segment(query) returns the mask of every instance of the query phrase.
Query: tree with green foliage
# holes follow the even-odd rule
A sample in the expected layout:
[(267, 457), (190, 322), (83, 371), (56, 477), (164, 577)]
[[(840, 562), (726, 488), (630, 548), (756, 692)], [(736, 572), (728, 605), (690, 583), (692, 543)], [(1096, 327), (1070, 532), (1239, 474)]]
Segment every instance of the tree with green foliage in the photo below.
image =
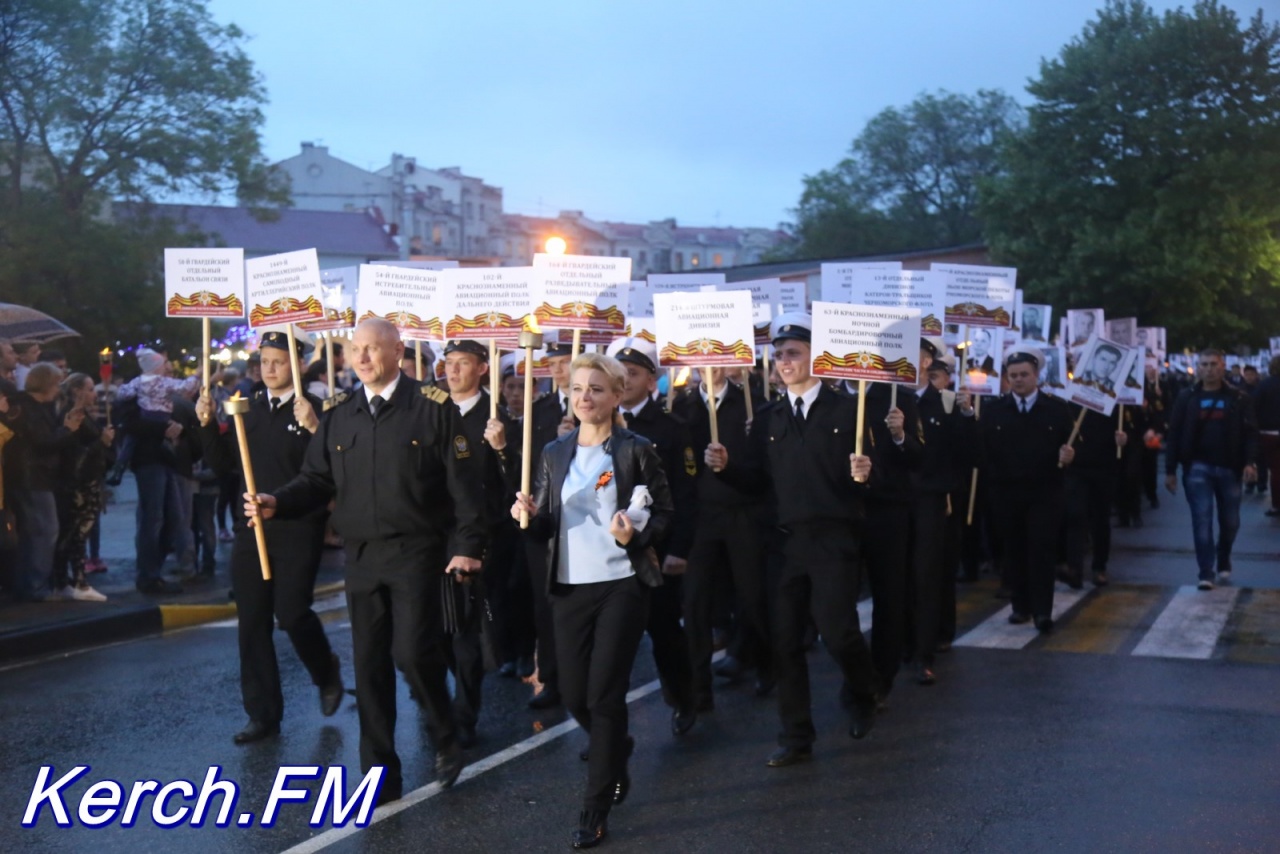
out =
[(1039, 78), (1027, 86), (1034, 98), (1026, 131), (1007, 147), (1000, 173), (984, 186), (982, 209), (994, 258), (1018, 267), (1030, 300), (1051, 302), (1063, 308), (1101, 306), (1116, 316), (1137, 315), (1144, 324), (1168, 326), (1172, 340), (1190, 347), (1213, 342), (1262, 344), (1280, 329), (1280, 35), (1280, 28), (1257, 15), (1244, 27), (1232, 11), (1212, 1), (1158, 15), (1140, 0), (1111, 0), (1056, 59), (1042, 62)]
[(996, 171), (1002, 141), (1021, 125), (1021, 109), (1011, 97), (999, 91), (981, 90), (973, 97), (944, 92), (922, 95), (904, 108), (888, 108), (872, 118), (853, 142), (848, 156), (833, 168), (806, 177), (793, 229), (800, 241), (790, 253), (795, 257), (818, 258), (958, 245), (983, 239), (977, 214), (979, 180)]
[(136, 214), (112, 221), (113, 202), (143, 202), (176, 195), (216, 197), (234, 192), (242, 203), (265, 210), (288, 202), (288, 188), (269, 167), (261, 151), (263, 85), (241, 45), (245, 37), (237, 27), (215, 23), (203, 0), (29, 0), (0, 4), (0, 289), (4, 301), (19, 301), (49, 312), (83, 333), (87, 352), (118, 339), (131, 343), (149, 339), (164, 328), (161, 248), (177, 238)]

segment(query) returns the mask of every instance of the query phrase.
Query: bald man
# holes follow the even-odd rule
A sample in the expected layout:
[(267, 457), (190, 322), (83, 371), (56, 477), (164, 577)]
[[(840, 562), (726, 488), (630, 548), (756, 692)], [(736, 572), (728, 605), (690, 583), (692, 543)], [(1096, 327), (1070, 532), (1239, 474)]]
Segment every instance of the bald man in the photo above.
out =
[(417, 383), (399, 371), (405, 348), (394, 325), (372, 318), (359, 324), (346, 354), (363, 388), (336, 396), (310, 445), (300, 475), (271, 495), (247, 496), (246, 514), (295, 519), (336, 499), (332, 520), (346, 547), (346, 593), (352, 629), (362, 771), (385, 767), (378, 803), (398, 800), (403, 790), (401, 764), (394, 748), (397, 667), (427, 712), (429, 734), (436, 749), (435, 771), (441, 787), (452, 786), (464, 764), (447, 684), (441, 597), (442, 576), (447, 572), (462, 580), (479, 571), (486, 544), (480, 451), (467, 438), (459, 411), (444, 391)]

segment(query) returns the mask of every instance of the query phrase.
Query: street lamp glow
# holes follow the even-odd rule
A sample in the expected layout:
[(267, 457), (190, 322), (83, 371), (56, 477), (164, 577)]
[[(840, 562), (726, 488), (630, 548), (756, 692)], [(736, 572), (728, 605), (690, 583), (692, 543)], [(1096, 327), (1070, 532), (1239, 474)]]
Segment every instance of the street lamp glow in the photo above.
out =
[(548, 238), (545, 244), (545, 250), (547, 254), (554, 255), (564, 255), (567, 249), (567, 244), (565, 240), (558, 236), (553, 236)]

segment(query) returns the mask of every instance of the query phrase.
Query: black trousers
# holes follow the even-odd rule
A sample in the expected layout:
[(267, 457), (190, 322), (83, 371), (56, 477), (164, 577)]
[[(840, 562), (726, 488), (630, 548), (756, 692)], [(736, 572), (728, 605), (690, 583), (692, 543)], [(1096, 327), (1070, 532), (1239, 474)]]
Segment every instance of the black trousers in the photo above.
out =
[(963, 500), (955, 492), (950, 495), (950, 513), (946, 517), (944, 531), (943, 561), (945, 582), (938, 641), (948, 643), (954, 642), (957, 632), (957, 609), (956, 588), (957, 574), (961, 564), (961, 557), (966, 519), (963, 502), (967, 500), (967, 491)]
[(532, 592), (525, 551), (518, 529), (509, 524), (493, 530), (484, 575), (486, 594), (493, 616), (495, 651), (500, 663), (533, 657), (536, 643)]
[(283, 717), (283, 700), (279, 668), (273, 640), (276, 625), (285, 632), (315, 685), (323, 684), (331, 675), (332, 651), (322, 624), (312, 608), (314, 588), (321, 554), (323, 526), (312, 521), (268, 521), (266, 536), (272, 581), (263, 581), (254, 531), (241, 523), (236, 527), (229, 565), (237, 608), (241, 690), (244, 709), (251, 720), (277, 724)]
[(911, 505), (906, 503), (868, 501), (862, 546), (873, 602), (873, 621), (871, 635), (871, 654), (880, 678), (881, 690), (887, 693), (902, 663), (906, 638), (909, 540), (911, 524)]
[[(943, 493), (917, 493), (912, 500), (909, 545), (910, 551), (908, 645), (914, 659), (923, 664), (931, 664), (945, 623), (954, 634), (955, 616), (955, 570), (948, 571), (945, 563), (946, 543), (948, 534), (947, 495)], [(951, 613), (949, 621), (944, 618), (948, 605)]]
[(757, 666), (766, 679), (773, 669), (765, 578), (766, 555), (759, 510), (748, 507), (703, 507), (701, 511), (684, 581), (685, 625), (693, 671), (694, 694), (699, 704), (712, 702), (712, 637), (714, 602), (727, 596), (729, 591), (720, 584), (720, 568), (726, 566), (736, 605), (736, 633), (731, 646), (734, 655), (748, 666)]
[(1115, 500), (1118, 518), (1125, 523), (1141, 522), (1141, 502), (1143, 490), (1142, 479), (1142, 453), (1144, 449), (1137, 442), (1131, 441), (1123, 450), (1118, 474)]
[(876, 670), (858, 622), (857, 603), (860, 588), (859, 539), (851, 523), (847, 528), (831, 522), (792, 526), (782, 545), (784, 564), (775, 601), (775, 670), (777, 677), (779, 713), (782, 726), (778, 740), (781, 747), (810, 747), (816, 735), (812, 720), (810, 683), (804, 639), (811, 622), (815, 624), (830, 655), (839, 665), (856, 703), (872, 706), (879, 685)]
[(689, 643), (682, 623), (683, 609), (683, 580), (681, 576), (664, 575), (662, 586), (651, 589), (649, 610), (646, 629), (650, 637), (652, 652), (662, 689), (664, 700), (671, 707), (681, 711), (691, 711), (694, 707), (693, 670), (689, 654)]
[(583, 805), (586, 810), (608, 810), (612, 805), (614, 787), (627, 755), (628, 714), (626, 696), (637, 651), (648, 619), (650, 590), (634, 576), (614, 581), (575, 585), (557, 584), (549, 598), (553, 612), (562, 699), (568, 711), (589, 735), (588, 779)]
[(474, 728), (478, 722), (481, 706), (485, 664), (483, 651), (482, 624), (486, 618), (486, 600), (487, 578), (481, 577), (467, 583), (462, 589), (465, 595), (465, 607), (459, 615), (460, 621), (457, 633), (446, 636), (445, 650), (449, 669), (454, 675), (455, 689), (453, 701), (454, 720), (457, 724)]
[(1153, 504), (1158, 503), (1158, 476), (1161, 452), (1160, 450), (1146, 447), (1144, 443), (1141, 453), (1142, 485), (1145, 497)]
[(1057, 534), (1061, 526), (1063, 513), (1063, 488), (1059, 485), (1041, 482), (1031, 486), (1020, 484), (1001, 484), (996, 490), (1000, 500), (991, 502), (1002, 544), (1005, 578), (1010, 588), (1013, 611), (1038, 617), (1051, 616), (1054, 590), (1054, 568)]
[(547, 588), (549, 567), (546, 542), (537, 542), (525, 535), (523, 540), (532, 591), (534, 622), (536, 637), (536, 661), (539, 680), (547, 691), (559, 692), (558, 657), (556, 653), (554, 623)]
[(1072, 468), (1066, 474), (1065, 492), (1066, 554), (1068, 568), (1074, 574), (1082, 574), (1086, 554), (1092, 549), (1091, 569), (1095, 572), (1105, 572), (1110, 554), (1111, 536), (1111, 512), (1116, 488), (1116, 469), (1111, 467), (1097, 468)]
[(399, 537), (388, 539), (346, 543), (346, 595), (351, 622), (360, 729), (360, 755), (363, 772), (378, 764), (386, 767), (385, 784), (402, 784), (401, 764), (395, 752), (396, 690), (395, 672), (398, 668), (427, 714), (427, 731), (437, 751), (453, 749), (457, 739), (447, 682), (447, 660), (440, 599), (441, 574), (447, 563), (444, 543), (427, 538)]

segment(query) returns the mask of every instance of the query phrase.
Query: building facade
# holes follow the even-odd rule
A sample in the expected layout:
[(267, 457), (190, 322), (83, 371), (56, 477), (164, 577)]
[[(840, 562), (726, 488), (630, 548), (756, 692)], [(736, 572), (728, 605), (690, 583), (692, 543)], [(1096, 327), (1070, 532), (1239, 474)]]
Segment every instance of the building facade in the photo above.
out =
[(634, 275), (732, 267), (760, 262), (766, 253), (792, 240), (788, 234), (778, 229), (680, 226), (674, 218), (641, 224), (592, 220), (581, 211), (563, 211), (556, 217), (532, 217), (504, 212), (502, 190), (475, 177), (464, 175), (460, 168), (430, 169), (419, 166), (415, 158), (394, 154), (387, 166), (371, 172), (333, 156), (325, 146), (303, 142), (299, 154), (275, 164), (290, 180), (296, 209), (355, 212), (376, 209), (401, 247), (402, 257), (456, 259), (465, 265), (526, 266), (553, 235), (566, 240), (568, 253), (631, 257)]

